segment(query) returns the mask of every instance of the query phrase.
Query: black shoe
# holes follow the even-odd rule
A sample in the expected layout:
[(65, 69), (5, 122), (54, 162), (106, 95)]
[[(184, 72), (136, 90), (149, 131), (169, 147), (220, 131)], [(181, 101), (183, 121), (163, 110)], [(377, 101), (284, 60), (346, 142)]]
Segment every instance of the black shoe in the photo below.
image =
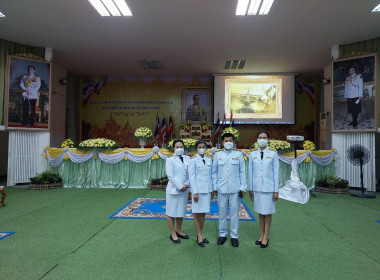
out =
[(170, 239), (173, 243), (180, 244), (181, 242), (181, 240), (177, 239), (178, 240), (174, 240), (170, 234)]
[(198, 239), (197, 238), (197, 242), (200, 247), (205, 247), (205, 243), (203, 241), (199, 242), (198, 243)]
[(203, 240), (203, 243), (208, 244), (209, 244), (209, 242), (205, 237)]
[(182, 235), (177, 232), (176, 233), (179, 238), (185, 239), (189, 239), (189, 236), (185, 234), (186, 235)]
[(264, 248), (268, 247), (269, 243), (269, 238), (266, 244), (262, 243), (260, 246), (260, 248)]
[(227, 237), (219, 237), (217, 243), (219, 245), (223, 245), (227, 239)]
[(233, 247), (238, 247), (239, 246), (239, 242), (238, 239), (234, 238), (231, 238), (231, 243)]
[(262, 241), (256, 240), (255, 245), (261, 245), (262, 243)]

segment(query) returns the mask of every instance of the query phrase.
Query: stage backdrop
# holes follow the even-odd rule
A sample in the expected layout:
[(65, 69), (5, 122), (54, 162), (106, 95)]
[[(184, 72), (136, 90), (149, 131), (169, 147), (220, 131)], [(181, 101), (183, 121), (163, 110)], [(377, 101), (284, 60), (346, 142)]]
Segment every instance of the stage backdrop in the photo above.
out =
[[(144, 77), (140, 78), (130, 77), (87, 77), (81, 79), (82, 109), (82, 140), (90, 138), (103, 137), (114, 140), (122, 146), (134, 147), (138, 147), (138, 140), (133, 139), (133, 134), (136, 128), (143, 126), (148, 127), (154, 132), (157, 112), (159, 117), (161, 126), (165, 114), (166, 127), (168, 127), (170, 114), (172, 114), (175, 130), (174, 135), (179, 137), (179, 125), (181, 118), (181, 93), (183, 88), (195, 88), (210, 87), (211, 83), (211, 77), (201, 78), (184, 77), (186, 78), (164, 77), (157, 78), (151, 77)], [(153, 140), (147, 142), (147, 145), (155, 143)]]
[[(68, 135), (77, 141), (97, 137), (105, 137), (116, 141), (123, 146), (132, 147), (139, 147), (137, 140), (133, 139), (133, 134), (136, 128), (143, 126), (149, 127), (154, 132), (157, 112), (159, 113), (160, 125), (165, 114), (167, 128), (171, 112), (174, 120), (175, 137), (179, 137), (179, 125), (181, 121), (181, 97), (183, 89), (196, 88), (212, 88), (212, 76), (203, 78), (180, 77), (161, 77), (157, 78), (149, 77), (80, 77), (76, 92), (80, 92), (81, 98), (81, 136)], [(255, 142), (256, 134), (261, 130), (268, 130), (272, 138), (285, 140), (286, 135), (293, 134), (303, 135), (307, 139), (317, 142), (315, 130), (316, 126), (315, 120), (318, 120), (319, 89), (321, 77), (298, 77), (296, 79), (296, 125), (237, 125), (243, 138), (237, 145), (247, 148)], [(153, 145), (154, 141), (150, 141), (146, 145)], [(220, 112), (221, 116), (225, 112)]]

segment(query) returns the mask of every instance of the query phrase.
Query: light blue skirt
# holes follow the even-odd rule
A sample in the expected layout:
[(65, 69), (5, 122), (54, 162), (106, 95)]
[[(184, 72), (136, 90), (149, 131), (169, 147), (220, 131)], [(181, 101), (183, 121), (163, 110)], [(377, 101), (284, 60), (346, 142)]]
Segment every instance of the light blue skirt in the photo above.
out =
[(177, 217), (181, 217), (183, 218), (185, 216), (187, 204), (188, 195), (187, 191), (183, 193), (179, 194), (170, 194), (166, 193), (166, 214), (167, 216), (176, 218)]
[(210, 207), (211, 193), (206, 193), (204, 194), (198, 194), (199, 199), (198, 202), (194, 202), (193, 194), (192, 197), (192, 213), (209, 213), (210, 211)]
[(275, 212), (275, 201), (273, 201), (273, 193), (271, 192), (254, 192), (254, 211), (259, 214), (264, 215), (274, 214)]

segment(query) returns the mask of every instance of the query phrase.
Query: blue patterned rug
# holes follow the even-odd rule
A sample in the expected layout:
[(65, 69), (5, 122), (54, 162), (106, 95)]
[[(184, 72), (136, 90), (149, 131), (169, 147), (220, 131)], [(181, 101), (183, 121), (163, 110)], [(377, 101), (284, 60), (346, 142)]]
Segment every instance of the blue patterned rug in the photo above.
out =
[(5, 238), (15, 233), (16, 232), (0, 232), (0, 240)]
[[(133, 199), (125, 205), (110, 216), (108, 218), (119, 219), (166, 219), (165, 210), (166, 202), (166, 198), (144, 198), (138, 197)], [(250, 211), (246, 204), (241, 200), (239, 215), (239, 219), (243, 221), (257, 221), (253, 215)], [(217, 201), (213, 199), (211, 202), (210, 213), (206, 213), (206, 220), (218, 220), (219, 214), (218, 210)], [(188, 201), (186, 213), (184, 219), (188, 220), (192, 219), (191, 206), (191, 201)], [(229, 220), (229, 213), (228, 218)]]

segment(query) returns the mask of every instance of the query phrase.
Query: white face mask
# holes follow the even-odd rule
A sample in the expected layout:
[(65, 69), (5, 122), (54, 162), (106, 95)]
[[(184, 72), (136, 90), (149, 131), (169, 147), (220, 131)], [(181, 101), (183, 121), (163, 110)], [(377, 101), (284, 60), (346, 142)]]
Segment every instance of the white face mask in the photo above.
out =
[(268, 139), (258, 139), (257, 142), (260, 147), (264, 147), (267, 146), (268, 143)]
[(175, 149), (175, 154), (178, 156), (182, 156), (184, 153), (184, 149), (182, 148), (179, 148)]
[(198, 152), (200, 155), (204, 155), (206, 150), (205, 148), (200, 148), (199, 150), (198, 148)]
[(233, 142), (225, 142), (224, 144), (224, 148), (227, 150), (231, 150), (233, 148), (234, 144)]

